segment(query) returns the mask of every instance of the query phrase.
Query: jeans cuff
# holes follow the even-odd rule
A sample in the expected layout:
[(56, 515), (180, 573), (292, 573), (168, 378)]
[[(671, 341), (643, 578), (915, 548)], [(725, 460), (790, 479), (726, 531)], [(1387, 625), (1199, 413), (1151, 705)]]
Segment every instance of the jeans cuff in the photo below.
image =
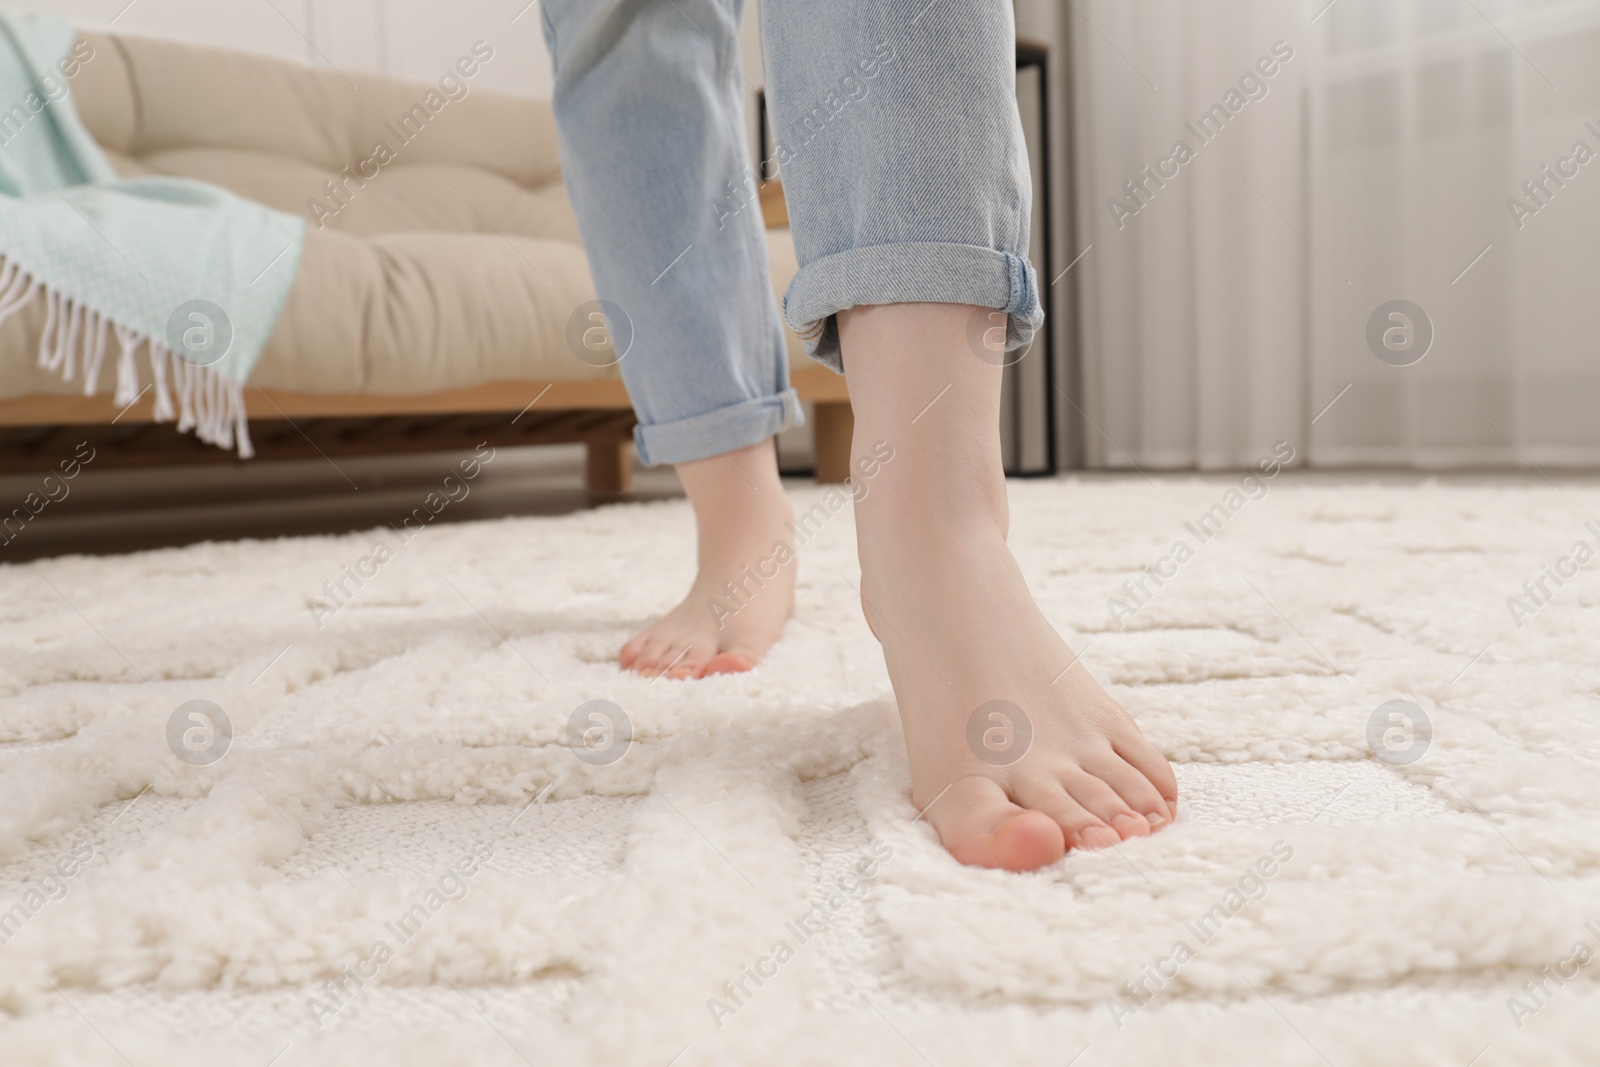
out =
[(843, 371), (835, 314), (850, 307), (918, 302), (966, 304), (1008, 312), (1007, 352), (1027, 345), (1044, 319), (1032, 263), (1018, 255), (981, 246), (950, 243), (897, 243), (853, 249), (823, 257), (802, 268), (789, 285), (783, 301), (784, 317), (805, 345), (806, 354), (838, 371)]
[(804, 424), (804, 414), (797, 394), (792, 387), (778, 394), (757, 398), (670, 422), (635, 425), (634, 438), (639, 459), (647, 466), (692, 462), (756, 444), (786, 429)]

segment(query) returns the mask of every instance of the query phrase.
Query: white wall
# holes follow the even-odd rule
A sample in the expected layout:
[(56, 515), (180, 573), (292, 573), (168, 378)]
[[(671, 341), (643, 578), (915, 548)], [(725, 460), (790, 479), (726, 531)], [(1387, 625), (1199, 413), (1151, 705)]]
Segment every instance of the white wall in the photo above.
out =
[(542, 37), (537, 0), (451, 0), (447, 3), (425, 3), (420, 0), (132, 0), (28, 0), (0, 0), (0, 8), (9, 11), (51, 11), (82, 25), (134, 34), (167, 37), (271, 55), (340, 70), (380, 73), (409, 80), (433, 81), (477, 40), (488, 41), (497, 55), (475, 82), (482, 87), (526, 96), (549, 97), (551, 85), (550, 64)]
[[(477, 40), (485, 40), (496, 49), (496, 58), (475, 81), (480, 86), (518, 95), (548, 98), (551, 92), (551, 66), (542, 36), (538, 0), (450, 0), (438, 3), (415, 0), (132, 0), (0, 0), (0, 11), (51, 11), (79, 24), (133, 34), (166, 37), (271, 55), (317, 66), (383, 74), (408, 80), (432, 82)], [(745, 74), (758, 86), (762, 82), (755, 1), (749, 0), (741, 36)]]

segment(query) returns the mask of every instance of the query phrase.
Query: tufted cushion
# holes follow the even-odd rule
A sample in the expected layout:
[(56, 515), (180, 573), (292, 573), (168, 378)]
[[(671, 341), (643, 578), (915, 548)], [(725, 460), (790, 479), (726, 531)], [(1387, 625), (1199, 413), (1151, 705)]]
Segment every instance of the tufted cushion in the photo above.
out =
[[(551, 105), (477, 90), (464, 72), (485, 59), (469, 54), (457, 75), (467, 94), (451, 100), (436, 87), (321, 69), (162, 40), (84, 34), (95, 52), (72, 85), (77, 106), (91, 132), (123, 175), (162, 174), (202, 179), (308, 220), (307, 240), (295, 286), (253, 376), (255, 385), (300, 392), (417, 394), (504, 380), (564, 380), (615, 376), (574, 357), (564, 332), (571, 312), (594, 295), (575, 220), (562, 185)], [(0, 328), (0, 396), (80, 391), (32, 365), (45, 312), (38, 300)], [(787, 234), (773, 233), (773, 282), (781, 291), (796, 268)], [(341, 183), (342, 204), (327, 191), (327, 182)], [(516, 62), (515, 56), (499, 52), (487, 62)], [(263, 269), (275, 250), (263, 250)]]

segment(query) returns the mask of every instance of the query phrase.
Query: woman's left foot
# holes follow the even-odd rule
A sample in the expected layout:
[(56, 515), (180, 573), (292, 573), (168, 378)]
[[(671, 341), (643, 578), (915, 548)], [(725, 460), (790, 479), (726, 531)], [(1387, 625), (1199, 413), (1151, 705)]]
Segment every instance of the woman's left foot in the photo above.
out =
[(680, 679), (751, 670), (777, 640), (792, 611), (797, 564), (792, 531), (793, 512), (779, 479), (773, 443), (769, 440), (755, 446), (676, 466), (696, 513), (699, 572), (686, 597), (668, 613), (624, 645), (618, 658), (622, 667), (647, 675)]

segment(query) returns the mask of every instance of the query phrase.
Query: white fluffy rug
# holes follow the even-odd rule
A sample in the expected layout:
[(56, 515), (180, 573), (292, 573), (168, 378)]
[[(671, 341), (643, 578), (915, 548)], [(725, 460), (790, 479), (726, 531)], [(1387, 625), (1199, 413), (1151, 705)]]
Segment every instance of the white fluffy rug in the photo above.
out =
[[(618, 672), (612, 657), (620, 642), (688, 584), (692, 518), (681, 502), (430, 528), (382, 563), (361, 565), (379, 534), (220, 544), (110, 558), (68, 558), (0, 569), (0, 1055), (10, 1065), (667, 1064), (1303, 1064), (1474, 1067), (1596, 1063), (1600, 929), (1600, 566), (1557, 565), (1600, 519), (1600, 494), (1585, 489), (1337, 486), (1283, 476), (1262, 500), (1228, 492), (1236, 481), (1108, 479), (1013, 484), (1014, 545), (1044, 607), (1178, 768), (1183, 814), (1167, 832), (1023, 876), (958, 867), (914, 814), (891, 692), (856, 602), (852, 520), (847, 506), (804, 549), (797, 618), (756, 672), (698, 682), (650, 681)], [(602, 698), (632, 718), (635, 741), (617, 763), (584, 763), (564, 744), (573, 709)], [(177, 760), (166, 739), (174, 709), (194, 699), (223, 707), (235, 734), (223, 759), (198, 767)], [(1425, 753), (1409, 764), (1374, 758), (1368, 720), (1390, 700), (1412, 701), (1432, 722), (1408, 735)], [(347, 566), (377, 572), (330, 616), (325, 588)], [(1536, 604), (1522, 588), (1548, 567), (1574, 573)], [(1172, 575), (1135, 602), (1124, 586), (1147, 565)], [(1203, 543), (1187, 525), (1221, 502), (1223, 532)], [(1193, 558), (1162, 562), (1182, 538)], [(801, 508), (823, 492), (796, 486)]]

